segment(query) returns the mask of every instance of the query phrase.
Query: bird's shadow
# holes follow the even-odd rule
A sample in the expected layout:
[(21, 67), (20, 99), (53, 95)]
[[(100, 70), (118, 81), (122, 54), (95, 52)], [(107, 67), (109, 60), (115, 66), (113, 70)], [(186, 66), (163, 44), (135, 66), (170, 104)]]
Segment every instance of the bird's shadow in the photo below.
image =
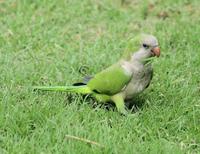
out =
[[(115, 104), (112, 102), (107, 102), (105, 103), (99, 102), (93, 97), (89, 95), (83, 95), (77, 94), (65, 93), (65, 99), (66, 105), (69, 104), (76, 102), (81, 102), (76, 104), (80, 107), (83, 102), (91, 106), (92, 108), (97, 109), (99, 108), (104, 109), (108, 111), (115, 111), (116, 109)], [(126, 108), (132, 113), (135, 113), (142, 109), (146, 101), (147, 96), (144, 94), (142, 94), (137, 96), (132, 99), (128, 100), (125, 101)], [(44, 94), (43, 92), (39, 92), (40, 94)], [(75, 101), (78, 100), (80, 101)]]
[(144, 105), (145, 105), (146, 99), (144, 98), (147, 98), (143, 95), (138, 95), (140, 96), (137, 96), (129, 100), (127, 100), (126, 99), (125, 104), (127, 108), (127, 109), (131, 111), (131, 113), (134, 113), (140, 110), (142, 110)]
[[(93, 97), (89, 95), (79, 95), (81, 100), (81, 102), (89, 103), (87, 104), (92, 106), (91, 107), (95, 109), (98, 108), (104, 109), (108, 111), (112, 111), (116, 110), (115, 104), (112, 102), (108, 102), (104, 103), (96, 101), (97, 100)], [(126, 100), (125, 103), (126, 107), (131, 113), (135, 113), (140, 110), (142, 110), (143, 107), (146, 101), (145, 96), (146, 95), (140, 95), (133, 98), (134, 99)], [(65, 96), (67, 96), (66, 98), (68, 103), (73, 102), (73, 100), (77, 97), (73, 94), (70, 94), (70, 93)], [(78, 104), (81, 105), (81, 104), (82, 103)]]

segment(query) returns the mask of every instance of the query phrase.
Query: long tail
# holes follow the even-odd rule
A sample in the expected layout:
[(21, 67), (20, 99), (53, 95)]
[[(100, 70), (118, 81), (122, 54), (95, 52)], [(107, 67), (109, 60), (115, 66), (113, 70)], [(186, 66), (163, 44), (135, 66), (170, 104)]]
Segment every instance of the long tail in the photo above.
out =
[(79, 86), (34, 86), (33, 89), (35, 90), (50, 91), (59, 91), (68, 92), (72, 92), (84, 94), (88, 94), (92, 93), (92, 92), (88, 86), (86, 85), (83, 85)]

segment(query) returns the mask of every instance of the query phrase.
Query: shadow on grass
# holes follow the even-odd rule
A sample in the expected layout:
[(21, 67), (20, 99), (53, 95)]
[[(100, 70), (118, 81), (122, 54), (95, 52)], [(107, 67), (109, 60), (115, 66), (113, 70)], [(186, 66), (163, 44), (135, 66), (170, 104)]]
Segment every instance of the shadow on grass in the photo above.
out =
[[(90, 105), (93, 109), (97, 109), (99, 108), (104, 109), (108, 111), (116, 111), (116, 108), (114, 103), (113, 102), (109, 102), (103, 103), (104, 102), (99, 102), (93, 97), (89, 95), (84, 95), (67, 93), (63, 93), (64, 95), (64, 99), (66, 103), (65, 104), (67, 105), (76, 102), (79, 107), (84, 103)], [(142, 110), (144, 105), (146, 101), (147, 96), (145, 94), (137, 96), (132, 99), (128, 100), (125, 101), (126, 108), (130, 111), (132, 112), (130, 113), (135, 113), (139, 111), (140, 110)], [(44, 95), (42, 94), (46, 95), (47, 93), (42, 91), (38, 91), (39, 94)]]
[[(67, 102), (68, 102), (67, 104), (74, 102), (76, 99), (77, 101), (77, 96), (78, 96), (81, 103), (76, 104), (81, 106), (82, 102), (89, 104), (87, 105), (91, 105), (91, 107), (95, 109), (99, 108), (104, 109), (108, 111), (115, 111), (116, 109), (115, 104), (113, 102), (109, 102), (103, 103), (104, 102), (99, 102), (93, 97), (89, 95), (84, 95), (70, 94), (70, 93), (66, 95)], [(125, 102), (126, 108), (132, 112), (130, 113), (135, 113), (140, 110), (142, 110), (143, 107), (146, 101), (145, 96), (146, 95), (141, 95), (139, 96), (132, 98), (134, 99), (126, 100)]]
[(125, 101), (126, 106), (130, 111), (131, 109), (131, 113), (134, 113), (140, 110), (142, 110), (144, 105), (145, 105), (146, 99), (144, 98), (147, 98), (143, 95), (139, 95), (141, 96), (137, 96), (132, 99), (128, 100)]

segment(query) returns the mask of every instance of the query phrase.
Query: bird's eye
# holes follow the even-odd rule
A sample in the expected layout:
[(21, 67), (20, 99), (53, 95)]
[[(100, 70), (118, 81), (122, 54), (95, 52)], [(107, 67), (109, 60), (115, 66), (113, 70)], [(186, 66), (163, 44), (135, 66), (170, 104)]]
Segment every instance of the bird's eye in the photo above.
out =
[(144, 49), (145, 48), (149, 48), (150, 47), (146, 44), (143, 44)]

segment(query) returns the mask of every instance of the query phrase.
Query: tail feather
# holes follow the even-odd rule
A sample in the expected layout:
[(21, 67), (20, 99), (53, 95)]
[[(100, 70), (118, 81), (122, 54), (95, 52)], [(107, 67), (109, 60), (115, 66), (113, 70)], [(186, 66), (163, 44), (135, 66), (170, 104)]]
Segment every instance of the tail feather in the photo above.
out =
[(72, 92), (84, 94), (88, 94), (92, 93), (92, 92), (88, 86), (87, 85), (84, 85), (80, 86), (34, 86), (33, 89), (35, 90), (50, 91), (59, 91), (68, 92)]

